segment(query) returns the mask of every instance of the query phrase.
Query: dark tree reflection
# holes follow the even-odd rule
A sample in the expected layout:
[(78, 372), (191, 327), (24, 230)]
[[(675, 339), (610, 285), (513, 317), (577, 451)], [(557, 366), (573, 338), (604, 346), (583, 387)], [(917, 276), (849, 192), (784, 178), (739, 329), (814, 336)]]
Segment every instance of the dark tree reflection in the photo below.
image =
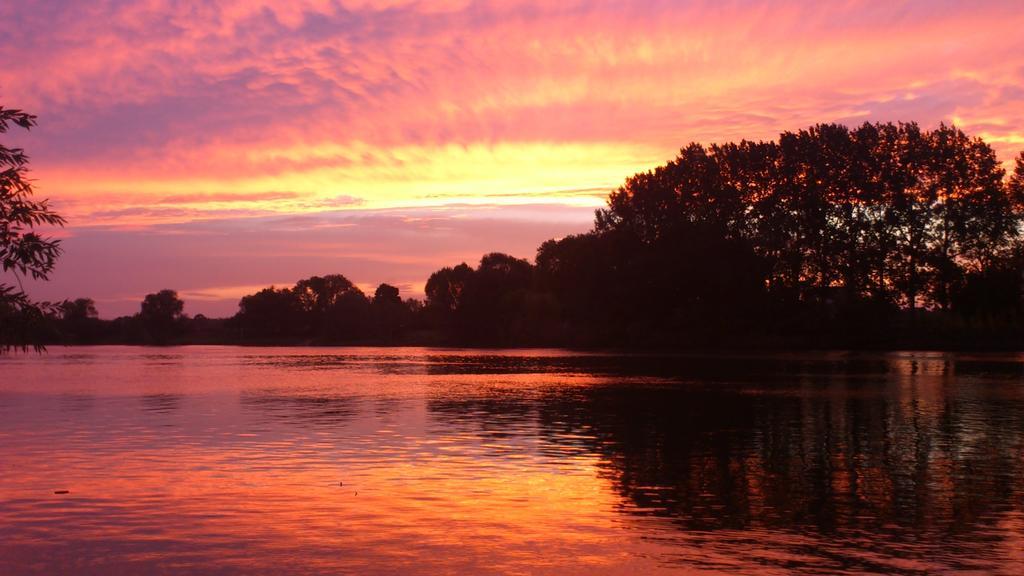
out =
[(1015, 358), (992, 359), (944, 356), (837, 356), (830, 357), (716, 358), (633, 359), (613, 370), (611, 360), (587, 358), (581, 368), (598, 382), (587, 386), (542, 385), (507, 396), (498, 387), (469, 396), (441, 391), (427, 404), (433, 416), (447, 426), (513, 434), (539, 430), (546, 448), (559, 453), (585, 451), (598, 456), (603, 474), (623, 497), (623, 513), (666, 517), (688, 531), (763, 527), (830, 533), (862, 530), (902, 537), (925, 534), (971, 534), (1021, 503), (1024, 492), (1024, 390), (1020, 386), (1021, 363)]
[(143, 394), (140, 398), (143, 410), (153, 413), (170, 413), (180, 409), (184, 396), (183, 394), (165, 393), (153, 393), (149, 394)]
[(281, 391), (272, 389), (255, 389), (241, 393), (239, 400), (242, 407), (254, 410), (272, 417), (302, 426), (317, 427), (331, 427), (348, 424), (362, 410), (362, 400), (343, 395), (334, 395), (311, 391), (306, 393)]

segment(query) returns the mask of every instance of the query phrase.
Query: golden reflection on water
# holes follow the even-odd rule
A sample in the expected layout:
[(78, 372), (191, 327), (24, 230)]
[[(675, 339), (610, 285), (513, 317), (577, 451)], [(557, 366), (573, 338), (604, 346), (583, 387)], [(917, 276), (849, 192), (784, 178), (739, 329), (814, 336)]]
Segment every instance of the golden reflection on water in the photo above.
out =
[(1024, 409), (1020, 358), (932, 354), (681, 357), (574, 355), (552, 351), (454, 352), (414, 349), (265, 349), (212, 347), (175, 349), (100, 348), (54, 349), (45, 357), (19, 356), (0, 359), (0, 573), (311, 572), (495, 573), (806, 572), (916, 572), (969, 569), (985, 572), (1023, 573)]

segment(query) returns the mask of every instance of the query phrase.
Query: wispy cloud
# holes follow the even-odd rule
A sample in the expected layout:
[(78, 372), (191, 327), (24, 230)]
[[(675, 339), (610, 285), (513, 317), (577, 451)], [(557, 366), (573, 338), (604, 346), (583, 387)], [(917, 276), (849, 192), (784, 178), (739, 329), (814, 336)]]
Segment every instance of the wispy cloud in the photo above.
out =
[(267, 192), (243, 193), (238, 194), (224, 193), (195, 193), (172, 195), (157, 199), (156, 202), (160, 204), (196, 204), (219, 203), (239, 203), (261, 201), (287, 200), (297, 198), (298, 194), (294, 192), (278, 192), (271, 191)]

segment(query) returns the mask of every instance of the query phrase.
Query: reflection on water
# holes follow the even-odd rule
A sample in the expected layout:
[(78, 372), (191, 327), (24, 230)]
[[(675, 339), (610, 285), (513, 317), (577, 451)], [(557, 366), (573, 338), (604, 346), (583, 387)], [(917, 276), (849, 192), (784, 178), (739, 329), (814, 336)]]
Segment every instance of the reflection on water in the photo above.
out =
[(0, 358), (0, 573), (389, 573), (647, 573), (660, 571), (913, 573), (958, 570), (1024, 574), (1024, 357), (908, 353), (880, 355), (819, 354), (752, 357), (579, 355), (552, 351), (473, 352), (414, 349), (276, 349), (199, 347), (166, 349), (108, 348), (53, 349), (47, 355)]

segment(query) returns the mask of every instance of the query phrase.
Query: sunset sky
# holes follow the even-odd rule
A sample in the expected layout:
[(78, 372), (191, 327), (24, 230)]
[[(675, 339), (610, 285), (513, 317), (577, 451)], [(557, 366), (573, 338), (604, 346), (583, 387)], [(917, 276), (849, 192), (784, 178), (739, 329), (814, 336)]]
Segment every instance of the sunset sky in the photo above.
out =
[(0, 105), (37, 113), (40, 125), (30, 133), (6, 134), (3, 141), (29, 151), (37, 193), (67, 218), (63, 256), (50, 283), (31, 285), (31, 295), (45, 300), (92, 296), (103, 317), (134, 313), (146, 292), (177, 288), (190, 314), (230, 315), (242, 294), (316, 274), (342, 273), (369, 292), (378, 282), (394, 283), (408, 296), (420, 296), (429, 272), (497, 250), (531, 259), (541, 240), (586, 230), (606, 194), (631, 174), (661, 164), (686, 143), (768, 138), (818, 122), (917, 121), (928, 128), (944, 121), (988, 140), (1006, 162), (1024, 147), (1024, 5), (1021, 0), (957, 2), (951, 1), (571, 1), (239, 0), (41, 1), (0, 2)]

